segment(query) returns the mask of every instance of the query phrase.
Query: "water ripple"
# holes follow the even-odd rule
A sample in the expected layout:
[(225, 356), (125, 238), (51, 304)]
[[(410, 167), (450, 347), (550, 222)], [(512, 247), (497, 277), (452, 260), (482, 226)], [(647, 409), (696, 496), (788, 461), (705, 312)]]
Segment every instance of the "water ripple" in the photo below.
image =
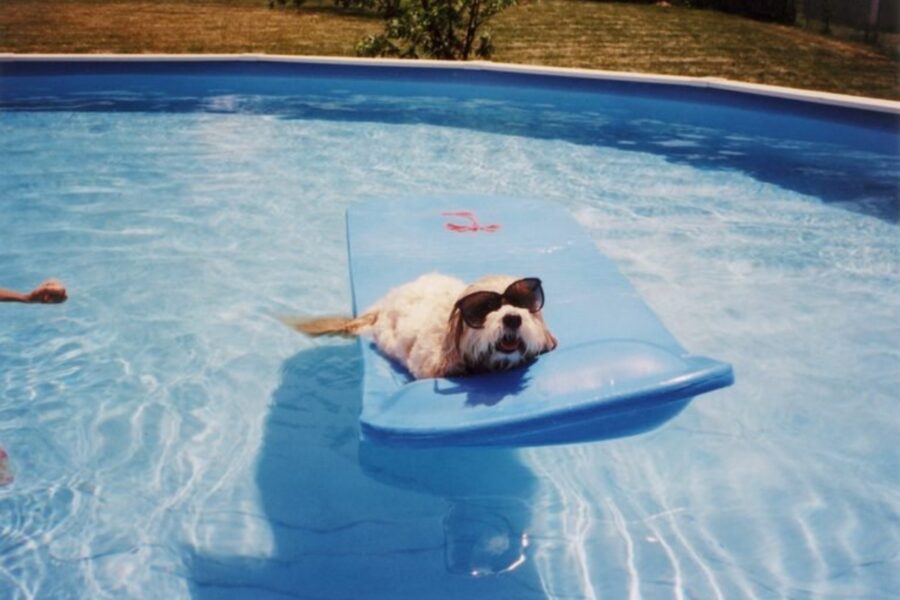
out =
[[(0, 443), (10, 454), (14, 483), (0, 487), (0, 585), (15, 599), (73, 595), (95, 598), (203, 596), (203, 590), (274, 597), (292, 590), (289, 579), (330, 575), (343, 592), (357, 584), (382, 598), (445, 587), (468, 597), (626, 598), (888, 597), (896, 590), (899, 245), (895, 225), (828, 205), (742, 171), (699, 167), (682, 153), (709, 145), (710, 131), (650, 134), (638, 144), (578, 144), (560, 134), (541, 139), (427, 124), (269, 118), (257, 114), (6, 112), (0, 120), (0, 263), (6, 268), (4, 286), (26, 288), (49, 274), (62, 277), (70, 287), (70, 301), (55, 307), (4, 305), (0, 319)], [(353, 199), (456, 191), (546, 197), (570, 210), (688, 348), (734, 362), (738, 386), (700, 398), (662, 431), (610, 443), (524, 450), (513, 471), (509, 458), (497, 472), (479, 473), (477, 466), (492, 462), (436, 459), (399, 484), (363, 474), (356, 441), (358, 362), (288, 332), (272, 315), (349, 311), (343, 212)], [(503, 500), (489, 500), (486, 494), (457, 494), (451, 501), (433, 490), (448, 482), (490, 485)], [(232, 556), (212, 576), (193, 568), (192, 556)], [(720, 139), (710, 147), (719, 155), (760, 145), (760, 140)], [(254, 571), (285, 578), (280, 584), (255, 586)], [(299, 370), (289, 358), (312, 351), (317, 362)], [(413, 457), (393, 453), (380, 475)], [(631, 142), (640, 128), (623, 128), (614, 139)], [(290, 440), (291, 454), (272, 450), (273, 440)], [(671, 157), (659, 154), (660, 142), (677, 142)], [(870, 162), (886, 177), (893, 159)], [(309, 106), (317, 115), (340, 107)]]

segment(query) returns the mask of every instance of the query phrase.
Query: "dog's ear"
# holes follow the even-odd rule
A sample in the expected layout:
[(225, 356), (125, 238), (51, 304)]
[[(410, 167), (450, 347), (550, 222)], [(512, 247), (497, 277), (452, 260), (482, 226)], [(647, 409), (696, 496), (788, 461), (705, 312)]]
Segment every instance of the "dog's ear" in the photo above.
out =
[(463, 333), (464, 323), (459, 310), (454, 308), (449, 319), (446, 327), (441, 345), (441, 356), (438, 368), (438, 377), (450, 376), (463, 374), (465, 370), (465, 365), (461, 348), (461, 341)]
[(558, 346), (558, 340), (551, 332), (544, 321), (542, 315), (539, 315), (540, 321), (542, 326), (544, 338), (543, 347), (540, 353), (546, 353), (552, 351)]
[(549, 330), (545, 328), (545, 342), (544, 347), (542, 353), (550, 352), (555, 349), (558, 345), (558, 340)]

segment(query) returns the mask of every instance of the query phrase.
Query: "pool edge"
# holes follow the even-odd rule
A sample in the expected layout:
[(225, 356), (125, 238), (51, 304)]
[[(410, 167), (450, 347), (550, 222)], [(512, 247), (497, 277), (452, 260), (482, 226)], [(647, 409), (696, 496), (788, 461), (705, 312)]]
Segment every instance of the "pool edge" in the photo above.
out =
[(811, 90), (736, 81), (717, 77), (698, 77), (560, 67), (479, 61), (457, 61), (393, 59), (325, 56), (273, 55), (252, 53), (232, 54), (34, 54), (0, 53), (0, 62), (33, 62), (50, 60), (64, 62), (134, 62), (167, 61), (171, 62), (228, 61), (284, 63), (404, 68), (412, 70), (421, 68), (478, 71), (575, 79), (663, 85), (701, 88), (838, 107), (879, 112), (900, 116), (900, 101)]

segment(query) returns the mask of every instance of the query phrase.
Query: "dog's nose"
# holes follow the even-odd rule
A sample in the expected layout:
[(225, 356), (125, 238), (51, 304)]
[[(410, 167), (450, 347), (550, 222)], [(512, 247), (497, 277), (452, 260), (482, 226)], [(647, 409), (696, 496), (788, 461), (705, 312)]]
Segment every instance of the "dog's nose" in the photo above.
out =
[(520, 315), (516, 314), (507, 314), (503, 316), (502, 322), (505, 327), (514, 330), (518, 329), (522, 323), (522, 319)]

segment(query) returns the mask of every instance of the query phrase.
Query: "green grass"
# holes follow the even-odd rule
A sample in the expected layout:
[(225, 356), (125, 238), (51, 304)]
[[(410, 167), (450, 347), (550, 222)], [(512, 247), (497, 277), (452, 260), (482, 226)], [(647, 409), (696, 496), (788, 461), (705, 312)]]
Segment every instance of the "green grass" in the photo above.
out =
[[(900, 100), (897, 60), (870, 46), (831, 38), (802, 28), (761, 23), (732, 15), (683, 8), (569, 0), (531, 0), (505, 11), (488, 25), (495, 38), (495, 61), (584, 68), (713, 77)], [(300, 9), (269, 9), (265, 0), (0, 0), (0, 52), (91, 53), (256, 53), (353, 56), (355, 43), (366, 34), (381, 31), (381, 22), (370, 15), (337, 10), (326, 0), (314, 0)]]
[(381, 31), (380, 21), (374, 17), (335, 10), (329, 2), (313, 2), (301, 11), (269, 9), (265, 0), (0, 0), (0, 52), (43, 53), (253, 53), (331, 55), (354, 55), (354, 44), (366, 34)]
[(758, 22), (718, 12), (671, 7), (557, 0), (544, 0), (518, 6), (499, 16), (493, 25), (498, 61), (696, 76), (712, 76), (751, 82), (888, 98), (899, 98), (897, 62), (868, 46), (840, 41), (799, 28)]

